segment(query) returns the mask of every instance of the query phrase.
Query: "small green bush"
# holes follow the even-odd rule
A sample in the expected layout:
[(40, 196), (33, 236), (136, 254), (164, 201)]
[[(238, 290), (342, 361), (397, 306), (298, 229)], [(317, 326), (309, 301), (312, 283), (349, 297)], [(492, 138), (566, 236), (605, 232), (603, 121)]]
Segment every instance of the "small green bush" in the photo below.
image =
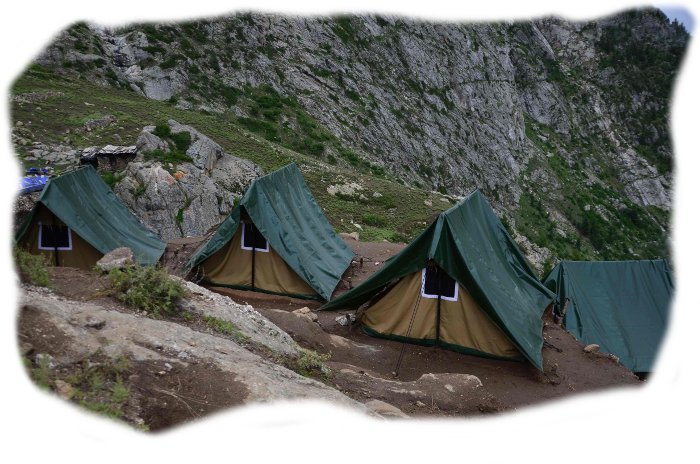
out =
[(126, 177), (126, 174), (115, 174), (110, 171), (101, 171), (100, 174), (106, 184), (112, 189), (113, 189), (116, 184), (120, 181)]
[(294, 371), (298, 374), (307, 377), (311, 377), (313, 371), (319, 370), (323, 368), (325, 362), (331, 359), (332, 353), (330, 352), (324, 355), (320, 355), (315, 351), (311, 351), (304, 349), (300, 349), (301, 356), (289, 359), (284, 363), (288, 368)]
[(50, 287), (51, 283), (48, 272), (47, 267), (51, 265), (50, 261), (43, 255), (35, 255), (21, 249), (15, 245), (13, 252), (13, 257), (19, 272), (20, 280), (26, 283), (30, 283), (36, 286)]
[(397, 232), (397, 233), (393, 234), (389, 239), (390, 242), (395, 243), (408, 243), (411, 241), (409, 236), (405, 234)]
[(367, 225), (375, 227), (384, 227), (387, 223), (386, 219), (382, 216), (375, 214), (364, 214), (362, 218), (362, 222)]
[(193, 162), (192, 158), (177, 151), (172, 151), (169, 153), (165, 153), (163, 150), (158, 149), (151, 151), (143, 151), (145, 161), (154, 160), (160, 161), (160, 162), (165, 164), (170, 163), (174, 165), (184, 162)]
[(152, 266), (129, 265), (123, 269), (112, 269), (109, 273), (112, 288), (117, 298), (128, 306), (149, 312), (158, 318), (163, 313), (174, 313), (174, 303), (185, 295), (185, 291), (181, 284), (170, 279), (166, 270), (162, 267)]
[(166, 123), (162, 123), (164, 124), (157, 124), (154, 131), (152, 133), (157, 136), (162, 138), (171, 136), (171, 131), (170, 126)]
[(184, 131), (175, 133), (170, 136), (171, 140), (173, 140), (177, 148), (181, 153), (185, 153), (189, 148), (192, 142), (191, 136), (190, 132)]

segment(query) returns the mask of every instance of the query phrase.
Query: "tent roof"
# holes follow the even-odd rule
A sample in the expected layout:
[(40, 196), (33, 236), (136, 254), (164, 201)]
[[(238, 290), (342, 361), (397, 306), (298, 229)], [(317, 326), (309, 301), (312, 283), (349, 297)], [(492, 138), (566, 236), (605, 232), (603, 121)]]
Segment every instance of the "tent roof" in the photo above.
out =
[(515, 243), (480, 192), (476, 190), (461, 202), (443, 213), (401, 253), (385, 263), (384, 267), (359, 286), (323, 306), (321, 310), (356, 308), (363, 304), (390, 282), (424, 268), (429, 260), (433, 259), (446, 272), (463, 286), (496, 326), (511, 340), (524, 356), (540, 369), (542, 364), (542, 313), (555, 295), (542, 285)]
[(155, 265), (162, 255), (167, 243), (146, 229), (139, 223), (102, 179), (92, 166), (88, 166), (49, 180), (31, 214), (25, 221), (16, 236), (18, 241), (27, 230), (38, 207), (43, 204), (76, 233), (102, 253), (106, 254), (120, 247), (130, 247), (138, 263), (145, 265)]
[(561, 261), (544, 281), (546, 286), (557, 293), (558, 299), (562, 304), (567, 297), (572, 296), (564, 322), (566, 328), (580, 341), (586, 344), (599, 344), (602, 352), (611, 353), (620, 358), (620, 363), (635, 372), (650, 372), (666, 327), (669, 310), (675, 283), (667, 260), (647, 261), (595, 262)]
[(274, 249), (296, 273), (314, 289), (322, 297), (328, 300), (354, 256), (353, 252), (337, 234), (326, 218), (305, 182), (297, 166), (293, 163), (267, 175), (255, 179), (241, 201), (222, 224), (212, 239), (190, 261), (184, 270), (198, 265), (217, 251), (232, 238), (238, 228), (240, 220), (240, 209), (244, 208), (257, 228)]

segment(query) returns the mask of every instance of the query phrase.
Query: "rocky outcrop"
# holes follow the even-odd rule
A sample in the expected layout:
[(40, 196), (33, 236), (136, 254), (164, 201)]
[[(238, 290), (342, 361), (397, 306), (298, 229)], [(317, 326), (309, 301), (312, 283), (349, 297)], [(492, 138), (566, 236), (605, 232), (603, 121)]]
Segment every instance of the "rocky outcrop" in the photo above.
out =
[(158, 162), (150, 161), (146, 162), (131, 162), (123, 173), (127, 176), (115, 185), (114, 192), (132, 212), (143, 226), (165, 240), (185, 236), (202, 236), (212, 227), (219, 223), (219, 212), (215, 185), (201, 170), (188, 163), (181, 164), (174, 168), (172, 173)]
[[(133, 362), (146, 362), (163, 366), (162, 377), (173, 366), (185, 367), (203, 362), (211, 363), (225, 373), (234, 374), (236, 381), (244, 384), (234, 405), (296, 399), (309, 399), (324, 400), (375, 417), (379, 417), (372, 410), (337, 391), (319, 382), (302, 376), (279, 365), (269, 362), (230, 339), (196, 331), (183, 325), (139, 316), (128, 312), (115, 311), (99, 305), (99, 302), (89, 303), (65, 300), (50, 293), (34, 291), (31, 287), (22, 292), (20, 305), (41, 316), (45, 326), (61, 333), (61, 339), (67, 342), (62, 352), (53, 357), (55, 364), (71, 365), (99, 350), (109, 358), (125, 357)], [(251, 310), (241, 317), (250, 317), (260, 329), (252, 334), (273, 350), (280, 349), (282, 343), (288, 346), (281, 352), (289, 352), (295, 349), (291, 339), (263, 317)], [(226, 309), (229, 314), (240, 311), (240, 306), (228, 304)], [(89, 325), (89, 321), (100, 321), (99, 330)], [(278, 335), (271, 335), (270, 329), (276, 330)], [(241, 331), (247, 331), (247, 326), (241, 326)], [(111, 340), (107, 345), (103, 340)]]
[(33, 103), (38, 102), (45, 101), (52, 98), (62, 97), (66, 95), (62, 92), (30, 92), (11, 96), (11, 101), (21, 103)]
[[(220, 145), (193, 128), (170, 119), (169, 123), (172, 133), (187, 131), (192, 135), (192, 143), (187, 152), (194, 164), (184, 162), (177, 165), (166, 164), (156, 159), (130, 163), (123, 172), (124, 177), (114, 188), (116, 194), (146, 228), (166, 240), (181, 237), (203, 236), (214, 227), (230, 212), (235, 200), (241, 198), (252, 180), (264, 174), (261, 168), (254, 163), (224, 153)], [(152, 133), (156, 126), (146, 126), (138, 137), (136, 148), (140, 153), (167, 148), (168, 143)]]
[(173, 134), (181, 132), (190, 132), (192, 142), (185, 155), (192, 157), (194, 165), (204, 170), (208, 175), (223, 155), (224, 151), (220, 145), (190, 126), (183, 125), (173, 120), (169, 120), (168, 123)]
[(91, 132), (97, 129), (102, 129), (114, 124), (115, 124), (117, 120), (116, 116), (110, 114), (96, 119), (92, 119), (87, 121), (81, 126), (73, 131), (77, 133), (82, 133)]
[(153, 130), (155, 130), (155, 126), (151, 125), (152, 126), (146, 126), (139, 135), (135, 144), (136, 149), (138, 153), (154, 151), (158, 149), (168, 153), (170, 152), (167, 142), (152, 133)]
[(243, 159), (224, 153), (211, 171), (211, 178), (217, 187), (217, 194), (221, 199), (220, 209), (222, 214), (227, 214), (233, 206), (235, 200), (242, 198), (248, 188), (253, 180), (264, 175), (263, 170), (256, 164), (251, 161)]

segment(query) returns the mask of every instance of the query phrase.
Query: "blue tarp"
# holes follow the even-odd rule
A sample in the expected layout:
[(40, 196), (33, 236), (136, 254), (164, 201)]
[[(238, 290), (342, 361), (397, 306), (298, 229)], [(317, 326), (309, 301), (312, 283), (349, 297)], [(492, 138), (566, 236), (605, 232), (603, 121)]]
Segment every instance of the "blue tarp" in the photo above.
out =
[(43, 189), (49, 179), (47, 175), (46, 169), (31, 168), (26, 172), (31, 175), (23, 177), (14, 177), (20, 171), (12, 171), (12, 183), (10, 190), (7, 194), (8, 198), (18, 197), (18, 196), (33, 192), (37, 192)]

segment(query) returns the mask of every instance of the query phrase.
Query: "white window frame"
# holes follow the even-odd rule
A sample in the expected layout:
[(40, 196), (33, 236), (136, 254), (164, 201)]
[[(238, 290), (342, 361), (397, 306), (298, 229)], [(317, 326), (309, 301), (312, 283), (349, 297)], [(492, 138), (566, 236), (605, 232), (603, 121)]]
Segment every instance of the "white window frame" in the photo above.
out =
[[(245, 222), (241, 221), (242, 228), (241, 243), (241, 249), (246, 250), (252, 251), (254, 247), (246, 247), (245, 244)], [(265, 238), (266, 246), (264, 249), (255, 247), (255, 251), (265, 252), (269, 252), (269, 241)]]
[(72, 251), (72, 233), (71, 228), (66, 225), (65, 227), (68, 229), (68, 247), (42, 247), (42, 235), (43, 229), (42, 222), (40, 221), (38, 222), (39, 228), (38, 249), (40, 250), (53, 251), (57, 250), (62, 251)]
[[(437, 299), (439, 295), (425, 294), (426, 271), (426, 267), (422, 271), (422, 279), (421, 296), (425, 298)], [(455, 278), (454, 297), (450, 297), (442, 296), (441, 299), (445, 301), (454, 301), (454, 302), (458, 301), (459, 291), (459, 284)]]

